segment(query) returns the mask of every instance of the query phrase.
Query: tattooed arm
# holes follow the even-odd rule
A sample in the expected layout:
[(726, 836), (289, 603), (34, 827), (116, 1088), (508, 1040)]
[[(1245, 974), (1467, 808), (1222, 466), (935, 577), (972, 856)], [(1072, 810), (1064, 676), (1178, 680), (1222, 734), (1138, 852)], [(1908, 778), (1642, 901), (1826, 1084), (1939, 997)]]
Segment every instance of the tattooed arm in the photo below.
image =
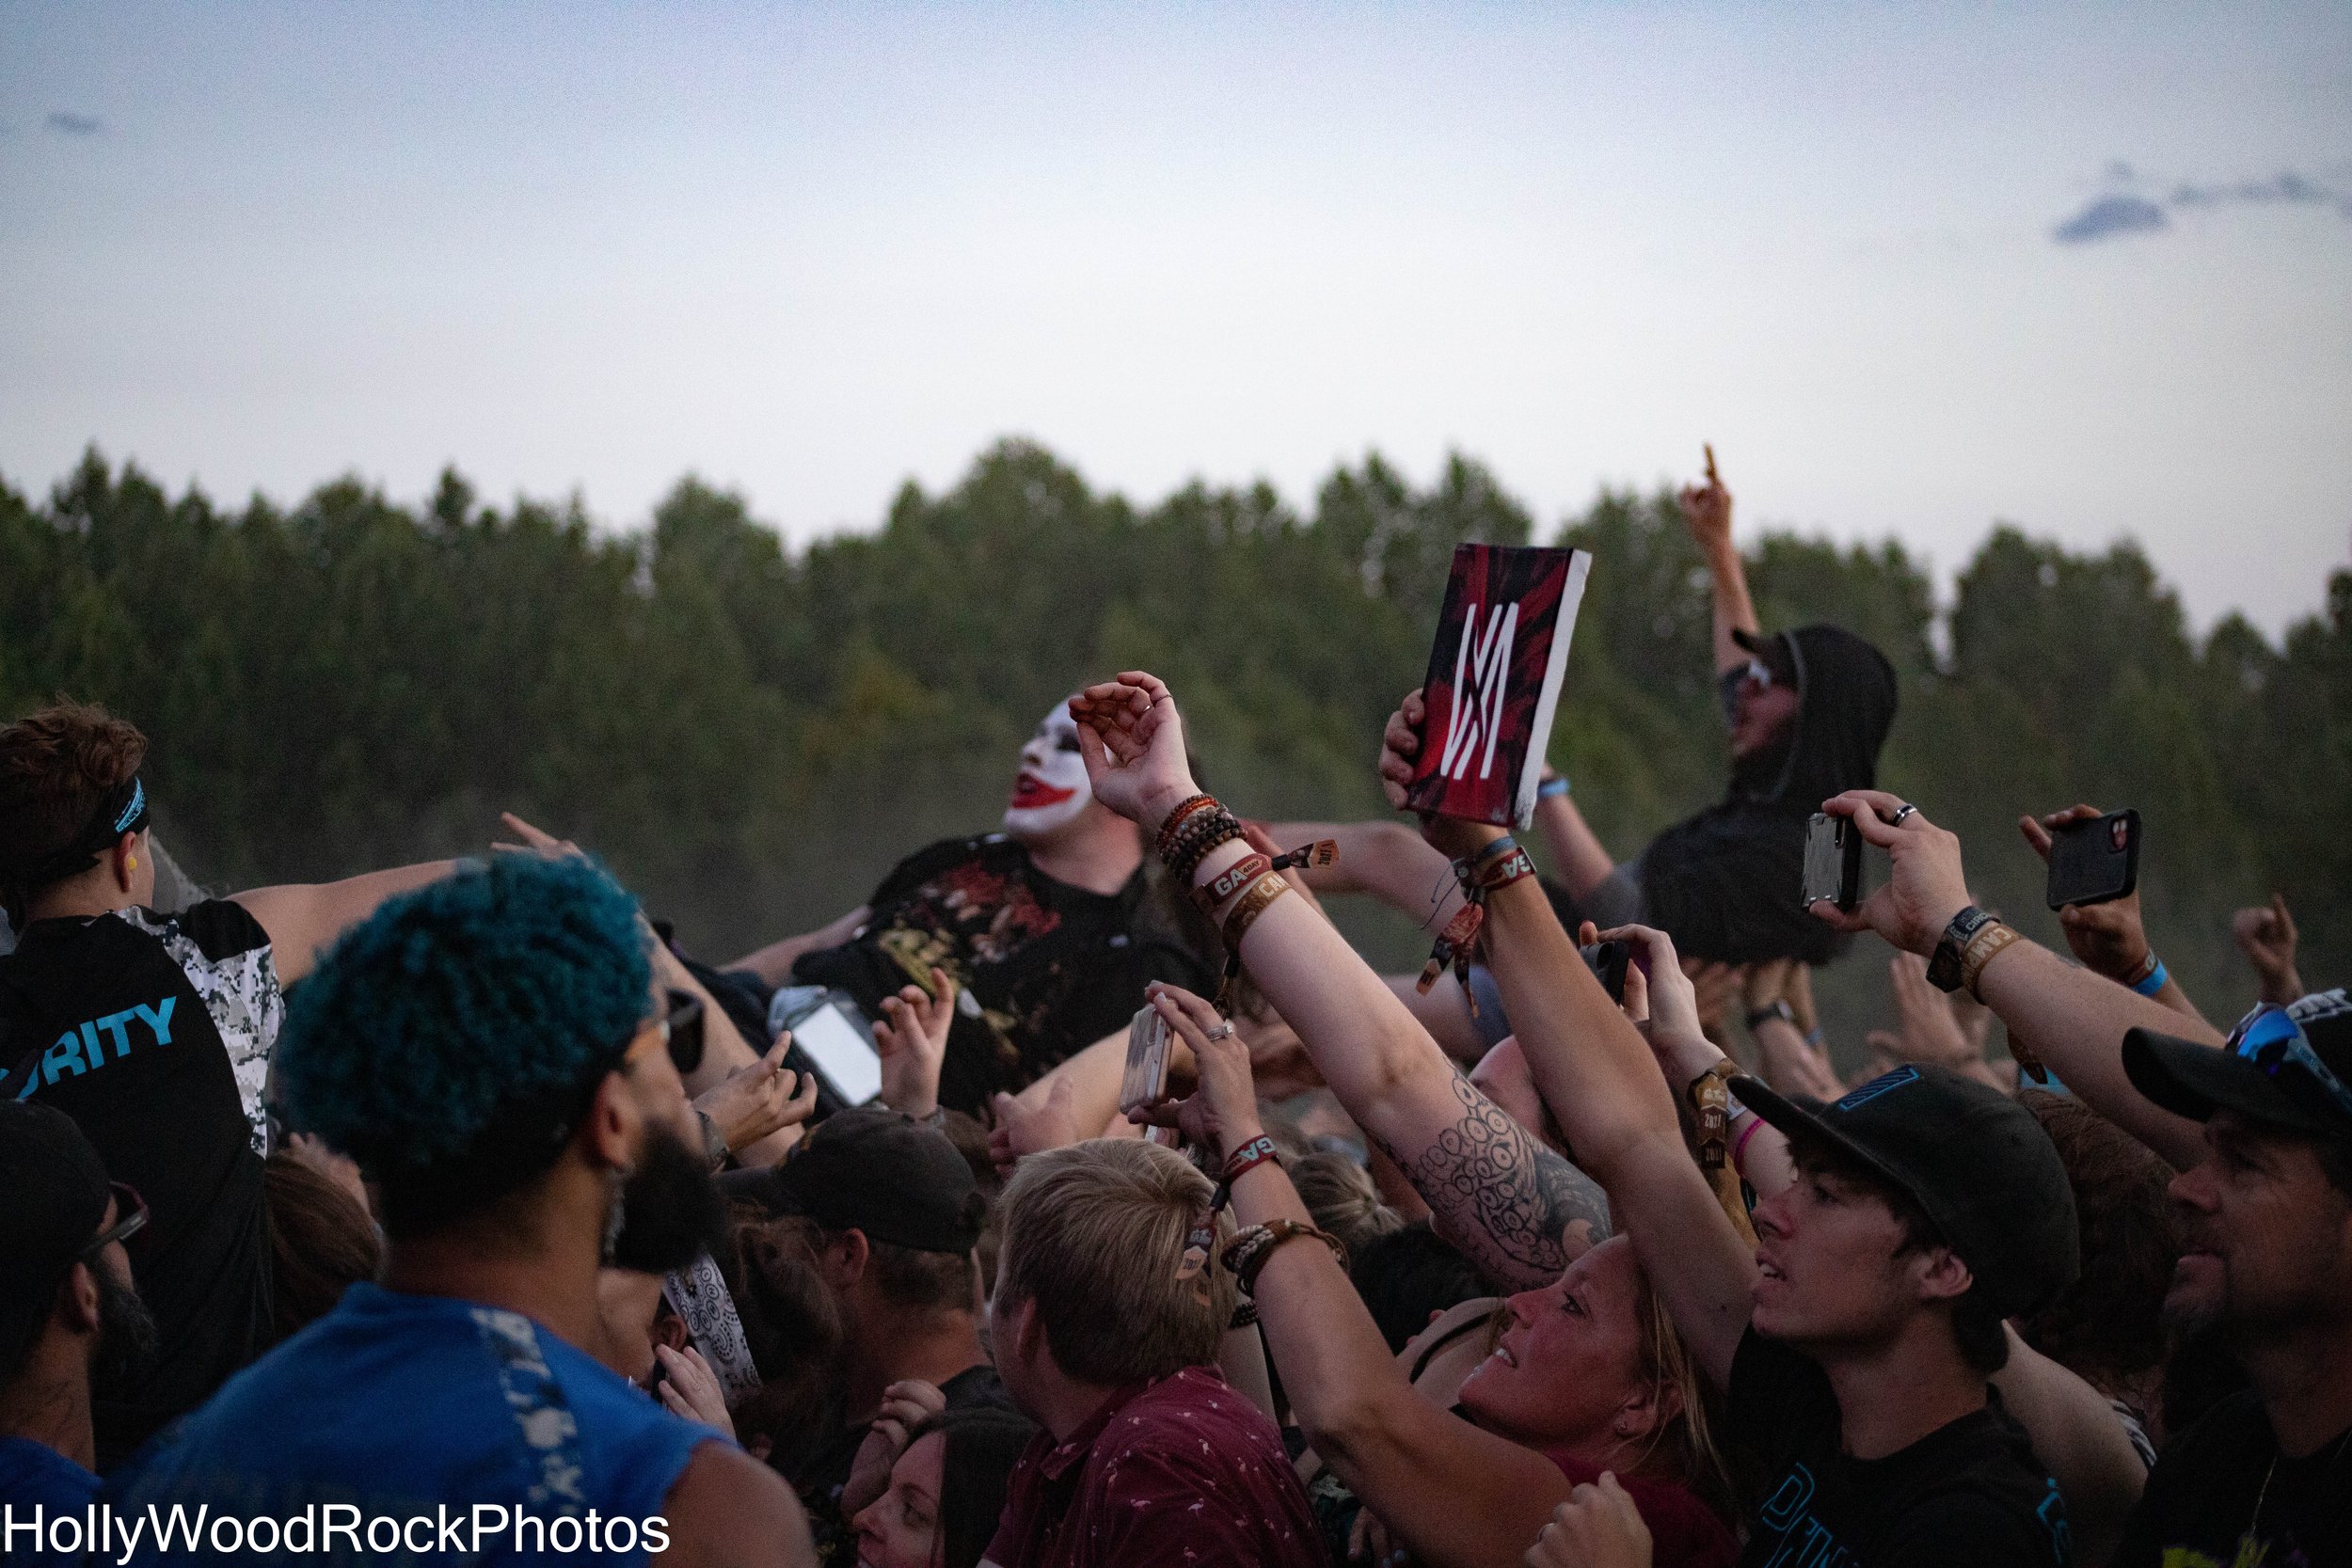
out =
[(1339, 1090), (1343, 1103), (1410, 1181), (1433, 1212), (1436, 1229), (1468, 1255), (1493, 1281), (1512, 1291), (1541, 1288), (1555, 1281), (1569, 1260), (1609, 1233), (1608, 1203), (1597, 1185), (1448, 1065), (1445, 1077), (1419, 1073), (1406, 1093), (1392, 1092), (1360, 1109)]

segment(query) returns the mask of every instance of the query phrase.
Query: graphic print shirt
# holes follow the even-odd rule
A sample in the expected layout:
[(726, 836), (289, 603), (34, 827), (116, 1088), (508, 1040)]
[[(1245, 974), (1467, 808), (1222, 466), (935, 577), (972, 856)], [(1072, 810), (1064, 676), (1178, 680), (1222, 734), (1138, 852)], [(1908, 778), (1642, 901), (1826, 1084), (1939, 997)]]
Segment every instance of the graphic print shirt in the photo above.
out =
[(1749, 1329), (1735, 1356), (1728, 1390), (1728, 1433), (1748, 1511), (1749, 1542), (1740, 1561), (1746, 1568), (1803, 1564), (1807, 1568), (2063, 1568), (2070, 1560), (2068, 1524), (2056, 1483), (2035, 1457), (2024, 1430), (1999, 1407), (1998, 1399), (1883, 1458), (1861, 1461), (1842, 1451), (1840, 1413), (1831, 1383), (1818, 1363)]
[(269, 1341), (269, 1284), (262, 1180), (262, 1084), (285, 1007), (266, 931), (240, 904), (212, 900), (169, 916), (133, 907), (111, 915), (35, 921), (0, 963), (0, 1070), (12, 1069), (36, 1048), (22, 1080), (11, 1070), (8, 1092), (45, 1102), (72, 1116), (115, 1179), (138, 1190), (152, 1216), (132, 1257), (135, 1282), (156, 1321), (160, 1352), (143, 1386), (95, 1409), (102, 1471), (122, 1457), (166, 1421), (199, 1403)]

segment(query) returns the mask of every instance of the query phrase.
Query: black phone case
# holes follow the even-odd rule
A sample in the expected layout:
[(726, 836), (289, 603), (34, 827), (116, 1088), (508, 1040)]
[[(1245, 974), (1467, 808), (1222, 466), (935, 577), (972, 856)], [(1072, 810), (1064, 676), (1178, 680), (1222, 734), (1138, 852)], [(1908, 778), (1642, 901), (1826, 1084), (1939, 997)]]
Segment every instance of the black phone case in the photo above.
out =
[(1630, 953), (1626, 943), (1618, 941), (1607, 941), (1579, 948), (1581, 955), (1600, 982), (1613, 1001), (1622, 1005)]
[[(2137, 810), (2128, 808), (2053, 832), (2045, 895), (2046, 906), (2053, 911), (2071, 906), (2096, 905), (2128, 896), (2136, 890), (2141, 823)], [(2119, 823), (2122, 827), (2123, 847), (2112, 847)]]
[(1848, 818), (1815, 813), (1808, 821), (1800, 901), (1807, 908), (1825, 899), (1842, 911), (1851, 911), (1859, 899), (1862, 836)]

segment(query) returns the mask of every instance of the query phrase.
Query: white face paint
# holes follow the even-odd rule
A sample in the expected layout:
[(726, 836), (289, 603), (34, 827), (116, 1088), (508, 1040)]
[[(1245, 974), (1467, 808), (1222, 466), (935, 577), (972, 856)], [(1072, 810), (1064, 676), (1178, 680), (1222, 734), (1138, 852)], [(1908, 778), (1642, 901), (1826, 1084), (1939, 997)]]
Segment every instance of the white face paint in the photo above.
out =
[(1080, 750), (1078, 733), (1065, 701), (1049, 713), (1022, 751), (1021, 765), (1003, 818), (1003, 829), (1013, 837), (1025, 841), (1046, 838), (1075, 821), (1093, 799)]

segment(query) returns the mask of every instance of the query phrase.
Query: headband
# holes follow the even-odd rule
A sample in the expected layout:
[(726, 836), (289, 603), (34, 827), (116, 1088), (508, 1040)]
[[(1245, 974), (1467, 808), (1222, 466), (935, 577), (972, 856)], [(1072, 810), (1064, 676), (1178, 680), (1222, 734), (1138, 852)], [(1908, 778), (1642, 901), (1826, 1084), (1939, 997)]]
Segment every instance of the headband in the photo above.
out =
[(762, 1382), (732, 1297), (714, 1260), (706, 1250), (686, 1270), (670, 1272), (664, 1278), (663, 1296), (686, 1324), (693, 1346), (700, 1351), (718, 1380), (730, 1411), (762, 1388)]
[(8, 879), (26, 889), (44, 887), (89, 869), (125, 833), (146, 827), (149, 817), (149, 804), (142, 780), (135, 774), (106, 791), (81, 828), (65, 845), (20, 867), (8, 867)]

